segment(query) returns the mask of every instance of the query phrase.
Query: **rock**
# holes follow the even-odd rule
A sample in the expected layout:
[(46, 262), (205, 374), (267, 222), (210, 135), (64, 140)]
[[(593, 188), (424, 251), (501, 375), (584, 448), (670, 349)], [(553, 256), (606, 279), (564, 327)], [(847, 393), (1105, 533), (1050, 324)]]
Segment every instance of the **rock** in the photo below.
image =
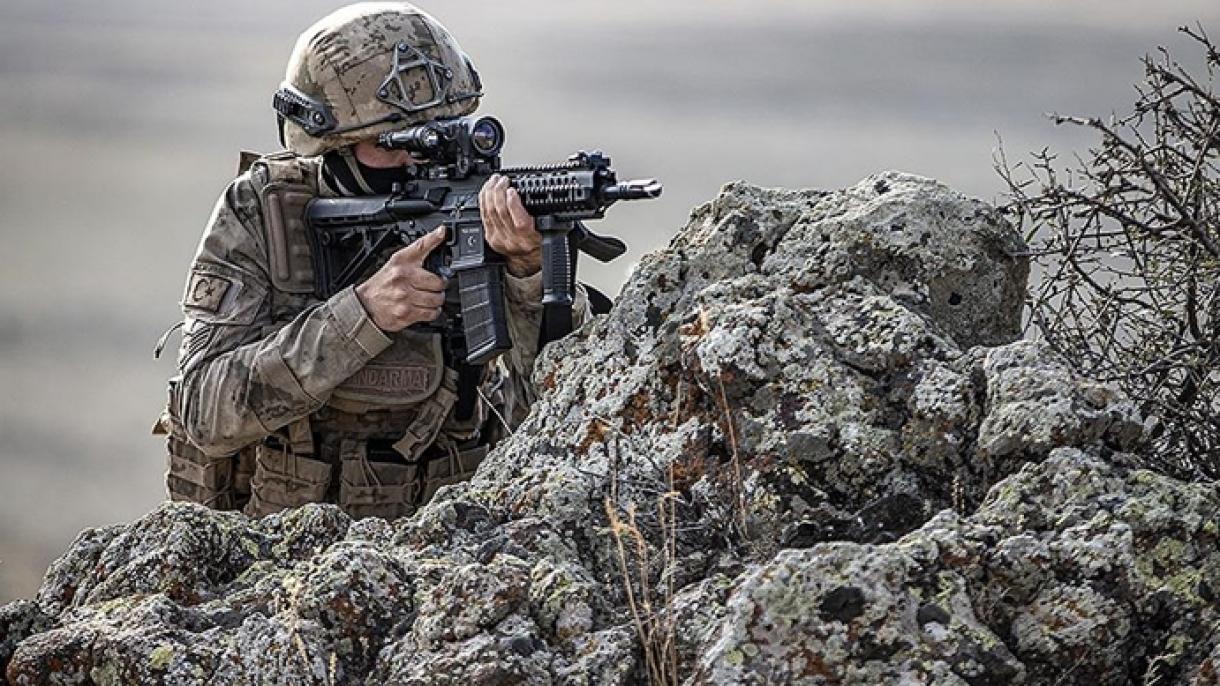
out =
[(29, 600), (18, 600), (0, 608), (0, 665), (6, 665), (10, 661), (18, 643), (30, 637), (50, 630), (53, 626), (53, 620), (36, 602)]
[(1220, 549), (1214, 545), (1220, 494), (1211, 485), (1183, 484), (1152, 473), (1116, 467), (1075, 449), (1059, 449), (1041, 463), (1031, 464), (994, 487), (978, 511), (967, 519), (946, 511), (893, 544), (878, 546), (826, 542), (808, 550), (786, 551), (738, 578), (714, 630), (698, 621), (679, 629), (708, 637), (691, 683), (817, 683), (818, 676), (870, 683), (1047, 683), (1124, 684), (1148, 674), (1184, 675), (1208, 656), (1220, 617), (1215, 599), (1199, 595), (1220, 573)]
[(736, 182), (698, 209), (668, 247), (641, 260), (612, 312), (546, 349), (534, 373), (541, 395), (523, 426), (493, 451), (470, 482), (446, 488), (408, 520), (351, 520), (332, 506), (309, 506), (258, 521), (170, 502), (134, 523), (85, 532), (50, 570), (37, 598), (0, 609), (0, 651), (10, 683), (588, 684), (683, 683), (1216, 683), (1220, 573), (1216, 490), (1137, 469), (1145, 424), (1130, 401), (1104, 384), (1077, 377), (1044, 346), (1018, 340), (1027, 266), (1020, 237), (993, 209), (924, 178), (890, 172), (836, 192), (763, 189)]
[(1018, 455), (1030, 451), (1041, 455), (1061, 445), (1084, 445), (1099, 442), (1117, 449), (1136, 444), (1143, 432), (1143, 421), (1134, 403), (1120, 396), (1114, 388), (1091, 381), (1076, 379), (1042, 347), (1032, 342), (1023, 342), (988, 350), (982, 366), (986, 379), (988, 414), (979, 429), (979, 452), (990, 458)]

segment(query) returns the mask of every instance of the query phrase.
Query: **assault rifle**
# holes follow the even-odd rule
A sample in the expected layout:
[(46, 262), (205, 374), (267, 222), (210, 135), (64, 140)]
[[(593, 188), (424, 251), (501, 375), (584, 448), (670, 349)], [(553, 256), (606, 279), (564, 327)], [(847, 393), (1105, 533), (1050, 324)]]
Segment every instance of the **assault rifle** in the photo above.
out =
[(509, 178), (542, 235), (543, 343), (570, 332), (577, 249), (605, 263), (622, 255), (627, 248), (620, 239), (591, 233), (580, 220), (601, 218), (613, 202), (658, 197), (663, 187), (655, 180), (618, 182), (608, 157), (599, 152), (579, 152), (564, 162), (548, 165), (502, 168), (499, 154), (505, 138), (503, 126), (493, 117), (444, 119), (380, 135), (379, 147), (406, 150), (424, 163), (408, 167), (409, 182), (397, 184), (389, 195), (314, 199), (306, 207), (318, 295), (325, 298), (370, 276), (393, 252), (442, 225), (446, 227), (447, 242), (429, 256), (424, 266), (450, 280), (443, 315), (436, 323), (415, 326), (449, 333), (449, 350), (455, 361), (478, 366), (511, 347), (503, 291), (503, 259), (487, 245), (478, 206), (478, 192), (494, 172)]

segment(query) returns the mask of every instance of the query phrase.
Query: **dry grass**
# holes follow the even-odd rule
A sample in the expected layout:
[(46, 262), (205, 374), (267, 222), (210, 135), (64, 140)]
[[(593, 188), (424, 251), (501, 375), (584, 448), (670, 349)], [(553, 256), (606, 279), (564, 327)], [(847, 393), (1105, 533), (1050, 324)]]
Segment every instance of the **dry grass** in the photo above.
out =
[(747, 512), (744, 480), (733, 418), (722, 379), (717, 377), (720, 407), (723, 414), (726, 428), (726, 435), (729, 441), (733, 473), (730, 487), (733, 497), (733, 507), (734, 521), (739, 535), (744, 538), (747, 532)]
[[(655, 513), (638, 513), (634, 503), (621, 508), (618, 469), (612, 468), (607, 496), (604, 506), (614, 542), (619, 574), (635, 631), (641, 646), (648, 683), (658, 686), (675, 685), (681, 683), (672, 604), (675, 594), (675, 573), (677, 562), (678, 507), (683, 497), (675, 484), (687, 483), (704, 475), (712, 461), (701, 459), (692, 464), (678, 462), (669, 464), (665, 470), (665, 484), (655, 496)], [(718, 378), (718, 395), (714, 402), (723, 419), (723, 432), (729, 448), (731, 468), (723, 482), (731, 502), (728, 508), (729, 520), (721, 522), (724, 531), (744, 538), (748, 524), (742, 460), (733, 416), (723, 381)], [(674, 429), (681, 425), (685, 384), (679, 380), (676, 390), (676, 409), (671, 420)], [(650, 544), (646, 531), (660, 542), (656, 545)]]
[[(669, 473), (670, 490), (658, 496), (656, 504), (662, 542), (659, 558), (654, 560), (650, 553), (651, 547), (637, 522), (634, 504), (627, 506), (624, 519), (610, 498), (605, 499), (605, 508), (616, 549), (620, 575), (636, 633), (642, 647), (649, 683), (658, 686), (680, 684), (673, 615), (669, 610), (675, 592), (673, 575), (676, 559), (676, 501), (679, 494), (672, 489), (672, 468)], [(658, 574), (662, 591), (657, 595), (652, 582), (653, 563), (659, 565)]]

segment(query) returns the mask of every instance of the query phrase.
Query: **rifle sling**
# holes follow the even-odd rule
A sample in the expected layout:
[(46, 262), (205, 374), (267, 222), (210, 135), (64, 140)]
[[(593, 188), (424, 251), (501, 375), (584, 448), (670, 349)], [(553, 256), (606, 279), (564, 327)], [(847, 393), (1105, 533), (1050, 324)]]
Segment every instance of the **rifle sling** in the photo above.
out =
[(469, 420), (474, 414), (478, 397), (478, 387), (482, 378), (483, 365), (474, 365), (460, 362), (456, 365), (458, 374), (457, 387), (457, 398), (455, 408), (455, 418), (459, 421)]

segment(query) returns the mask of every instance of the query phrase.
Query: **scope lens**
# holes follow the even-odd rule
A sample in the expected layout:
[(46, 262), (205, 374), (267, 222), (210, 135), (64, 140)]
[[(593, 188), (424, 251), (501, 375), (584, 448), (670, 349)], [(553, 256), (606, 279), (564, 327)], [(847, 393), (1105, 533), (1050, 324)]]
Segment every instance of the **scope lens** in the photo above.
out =
[(482, 156), (491, 157), (498, 153), (503, 144), (504, 137), (502, 128), (496, 120), (490, 117), (484, 117), (475, 122), (471, 130), (470, 138), (472, 147)]

